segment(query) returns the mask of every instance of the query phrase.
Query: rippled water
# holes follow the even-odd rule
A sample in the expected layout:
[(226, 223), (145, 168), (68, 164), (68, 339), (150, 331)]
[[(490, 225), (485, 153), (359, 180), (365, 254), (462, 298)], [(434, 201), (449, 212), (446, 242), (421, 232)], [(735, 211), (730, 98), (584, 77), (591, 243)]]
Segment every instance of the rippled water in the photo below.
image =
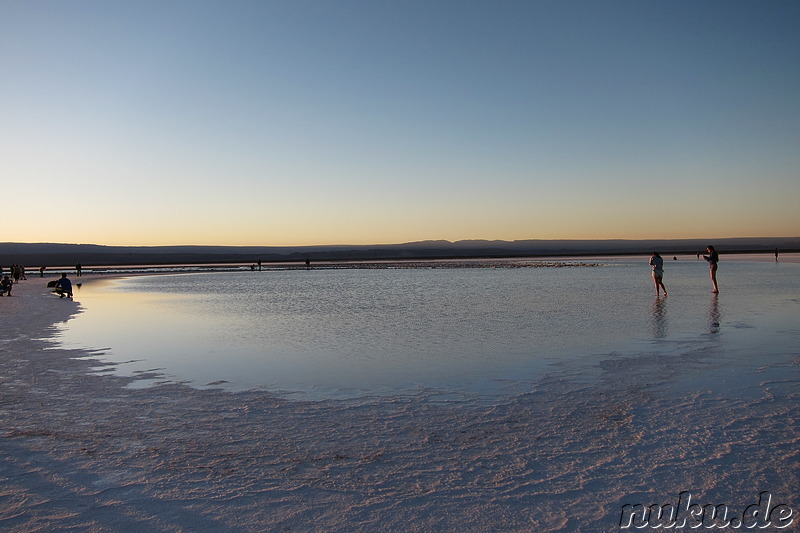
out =
[(158, 369), (158, 380), (186, 381), (198, 386), (222, 383), (233, 389), (260, 388), (325, 395), (392, 392), (429, 387), (497, 393), (534, 380), (567, 366), (589, 375), (596, 360), (644, 351), (671, 354), (695, 343), (727, 342), (740, 348), (745, 345), (784, 351), (797, 344), (798, 264), (723, 260), (719, 272), (721, 295), (712, 296), (706, 263), (692, 259), (667, 263), (665, 281), (670, 297), (655, 298), (646, 257), (603, 263), (599, 266), (550, 268), (349, 269), (203, 273), (135, 277), (83, 285), (77, 297), (86, 311), (62, 327), (61, 340), (66, 346), (102, 349), (106, 360), (119, 362), (118, 373), (147, 375), (144, 371)]

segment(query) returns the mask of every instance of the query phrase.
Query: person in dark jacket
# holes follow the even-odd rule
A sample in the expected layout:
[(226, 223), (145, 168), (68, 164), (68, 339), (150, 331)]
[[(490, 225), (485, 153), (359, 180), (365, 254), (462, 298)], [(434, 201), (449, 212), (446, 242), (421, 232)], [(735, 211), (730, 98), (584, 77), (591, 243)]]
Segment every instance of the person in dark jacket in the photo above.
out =
[(717, 294), (719, 292), (716, 275), (717, 270), (717, 266), (719, 259), (718, 254), (715, 249), (713, 245), (709, 245), (707, 248), (708, 255), (703, 255), (704, 259), (709, 262), (710, 266), (710, 276), (712, 281), (713, 287), (713, 293)]
[(72, 287), (72, 283), (67, 277), (67, 273), (62, 273), (60, 279), (56, 282), (55, 289), (56, 293), (60, 294), (60, 298), (64, 298), (65, 296), (69, 298), (73, 297)]
[(12, 281), (8, 275), (5, 275), (0, 282), (0, 296), (4, 295), (8, 296), (12, 296), (11, 292), (12, 292), (13, 285)]

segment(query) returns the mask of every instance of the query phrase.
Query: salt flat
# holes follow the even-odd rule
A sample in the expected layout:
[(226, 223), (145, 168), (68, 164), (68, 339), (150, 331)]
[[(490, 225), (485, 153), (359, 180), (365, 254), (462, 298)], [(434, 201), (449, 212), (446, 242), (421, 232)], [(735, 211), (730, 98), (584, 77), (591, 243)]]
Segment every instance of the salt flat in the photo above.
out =
[[(759, 492), (768, 491), (782, 503), (800, 512), (796, 488), (800, 485), (799, 354), (777, 341), (749, 359), (746, 342), (740, 351), (707, 343), (674, 342), (673, 357), (650, 353), (608, 357), (587, 368), (567, 365), (531, 384), (529, 390), (489, 402), (449, 397), (446, 390), (426, 389), (410, 394), (341, 400), (289, 401), (264, 391), (233, 392), (171, 384), (147, 388), (128, 388), (133, 378), (95, 371), (104, 364), (99, 354), (62, 348), (52, 339), (53, 325), (79, 311), (79, 303), (53, 298), (38, 279), (16, 285), (14, 297), (0, 300), (4, 331), (0, 351), (0, 527), (5, 531), (617, 531), (623, 504), (662, 504), (689, 490), (697, 502), (730, 505), (732, 516), (757, 501)], [(796, 326), (783, 334), (796, 340)], [(746, 335), (747, 328), (735, 329), (731, 334)]]

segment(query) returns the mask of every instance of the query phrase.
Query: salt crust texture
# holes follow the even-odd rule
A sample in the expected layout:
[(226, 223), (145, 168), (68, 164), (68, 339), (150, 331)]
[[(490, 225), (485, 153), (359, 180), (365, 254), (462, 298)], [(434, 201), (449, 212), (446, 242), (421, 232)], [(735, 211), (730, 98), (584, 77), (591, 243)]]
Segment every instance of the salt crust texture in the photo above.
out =
[(14, 297), (0, 300), (3, 327), (0, 360), (0, 530), (9, 532), (102, 531), (212, 532), (315, 531), (439, 531), (600, 532), (619, 531), (620, 509), (625, 503), (666, 503), (687, 489), (699, 503), (727, 503), (737, 510), (755, 502), (759, 492), (766, 489), (799, 512), (800, 465), (798, 355), (793, 353), (758, 368), (765, 378), (732, 395), (717, 387), (680, 388), (684, 375), (710, 373), (725, 363), (723, 355), (677, 346), (675, 358), (644, 354), (623, 359), (610, 357), (591, 371), (597, 376), (587, 379), (581, 369), (565, 369), (531, 384), (530, 391), (494, 401), (440, 401), (442, 391), (420, 391), (417, 395), (314, 402), (286, 401), (266, 392), (230, 392), (168, 384), (142, 389), (125, 387), (133, 380), (95, 371), (102, 363), (91, 353), (61, 349), (50, 339), (54, 324), (79, 311), (79, 303), (53, 298), (33, 280), (17, 285)]

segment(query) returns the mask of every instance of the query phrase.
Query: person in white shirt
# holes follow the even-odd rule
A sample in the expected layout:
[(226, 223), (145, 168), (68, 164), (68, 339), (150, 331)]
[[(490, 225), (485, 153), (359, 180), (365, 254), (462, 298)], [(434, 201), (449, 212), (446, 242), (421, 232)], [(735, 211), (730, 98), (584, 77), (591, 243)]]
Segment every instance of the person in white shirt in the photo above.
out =
[(649, 262), (652, 267), (652, 275), (658, 297), (660, 295), (660, 291), (662, 288), (665, 296), (667, 296), (667, 292), (663, 282), (663, 259), (658, 252), (653, 252)]

